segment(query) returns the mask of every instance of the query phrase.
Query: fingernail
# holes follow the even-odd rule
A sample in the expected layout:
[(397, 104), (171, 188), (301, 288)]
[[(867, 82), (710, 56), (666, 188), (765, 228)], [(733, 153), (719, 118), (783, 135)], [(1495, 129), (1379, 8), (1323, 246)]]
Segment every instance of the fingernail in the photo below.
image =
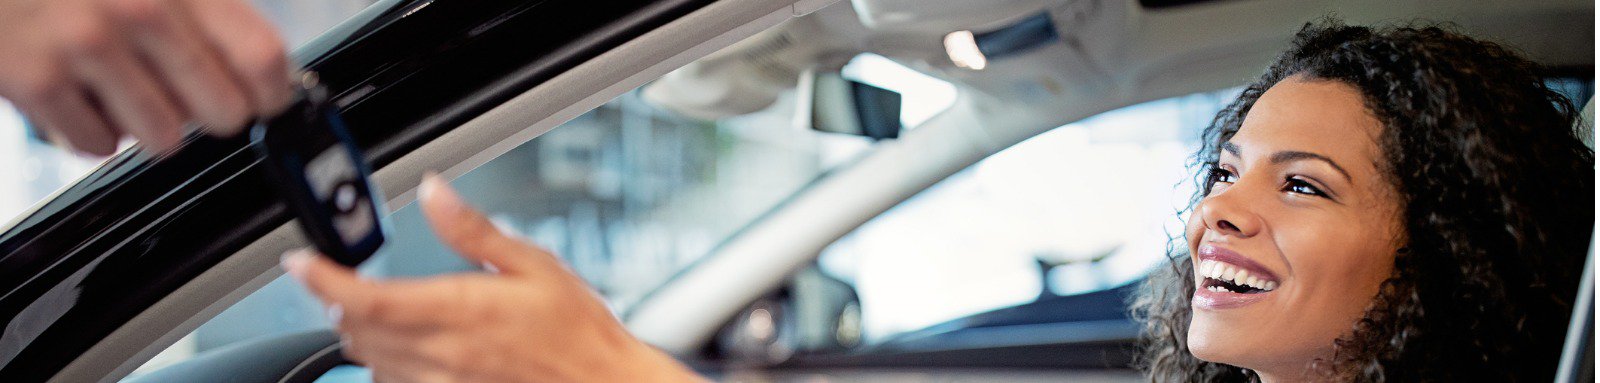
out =
[(309, 251), (305, 249), (296, 249), (283, 253), (280, 259), (280, 263), (287, 273), (298, 279), (303, 279), (306, 265), (310, 261), (311, 255)]
[(482, 268), (491, 273), (500, 274), (500, 269), (491, 263), (487, 262), (482, 262), (481, 265)]
[(330, 323), (336, 328), (341, 321), (343, 312), (342, 309), (342, 305), (334, 304), (326, 308), (325, 314)]
[(419, 187), (419, 192), (420, 196), (426, 203), (431, 204), (444, 211), (453, 213), (461, 209), (464, 206), (459, 197), (439, 175), (430, 173), (425, 175), (422, 183)]
[(431, 195), (433, 195), (437, 185), (435, 181), (437, 177), (436, 173), (430, 171), (425, 173), (418, 187), (418, 196), (419, 200), (426, 200), (431, 199)]

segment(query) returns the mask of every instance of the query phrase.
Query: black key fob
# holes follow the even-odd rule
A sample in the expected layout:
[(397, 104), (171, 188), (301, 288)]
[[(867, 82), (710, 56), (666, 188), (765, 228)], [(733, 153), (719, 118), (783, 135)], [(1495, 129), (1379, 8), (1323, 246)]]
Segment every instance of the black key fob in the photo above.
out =
[(384, 242), (379, 194), (369, 178), (370, 171), (334, 107), (328, 104), (326, 90), (316, 83), (314, 74), (307, 73), (294, 103), (277, 116), (258, 122), (251, 130), (252, 144), (263, 159), (285, 202), (316, 249), (341, 264), (353, 267), (371, 256)]

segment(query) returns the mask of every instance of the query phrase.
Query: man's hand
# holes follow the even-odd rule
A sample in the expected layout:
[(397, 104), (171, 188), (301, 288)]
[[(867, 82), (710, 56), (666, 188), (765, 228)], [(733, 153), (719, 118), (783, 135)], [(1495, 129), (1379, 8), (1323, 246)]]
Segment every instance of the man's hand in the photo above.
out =
[(489, 220), (459, 199), (458, 195), (436, 176), (429, 175), (419, 189), (421, 209), (442, 241), (468, 260), (483, 265), (494, 273), (460, 274), (413, 280), (372, 281), (359, 277), (350, 269), (304, 250), (285, 254), (284, 269), (307, 285), (315, 296), (323, 301), (342, 336), (346, 356), (371, 368), (378, 382), (450, 382), (691, 381), (700, 379), (673, 359), (633, 338), (581, 279), (568, 271), (557, 258), (537, 247), (502, 234)]
[(201, 122), (211, 134), (235, 135), (252, 116), (274, 114), (293, 97), (285, 50), (275, 29), (244, 0), (0, 0), (0, 70), (0, 96), (12, 101), (52, 141), (85, 153), (104, 156), (113, 153), (120, 135), (132, 135), (153, 151), (165, 151), (179, 142), (184, 123)]

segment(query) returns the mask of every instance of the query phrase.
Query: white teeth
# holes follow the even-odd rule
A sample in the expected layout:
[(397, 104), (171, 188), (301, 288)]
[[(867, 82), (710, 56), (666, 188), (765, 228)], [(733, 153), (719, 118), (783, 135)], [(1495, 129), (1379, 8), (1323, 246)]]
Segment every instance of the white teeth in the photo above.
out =
[[(1274, 291), (1279, 284), (1275, 281), (1269, 281), (1257, 275), (1252, 275), (1247, 269), (1215, 260), (1204, 260), (1195, 267), (1195, 272), (1198, 276), (1225, 281), (1238, 285), (1250, 287), (1266, 291)], [(1217, 286), (1212, 286), (1206, 289), (1211, 291), (1224, 292), (1228, 290)]]

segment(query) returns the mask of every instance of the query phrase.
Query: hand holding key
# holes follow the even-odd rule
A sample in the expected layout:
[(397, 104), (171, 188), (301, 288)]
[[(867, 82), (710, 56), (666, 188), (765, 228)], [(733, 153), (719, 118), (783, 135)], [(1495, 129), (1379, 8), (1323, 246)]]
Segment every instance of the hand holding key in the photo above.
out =
[(342, 339), (344, 355), (372, 369), (376, 382), (701, 382), (705, 380), (669, 356), (632, 337), (582, 279), (570, 272), (557, 257), (538, 247), (502, 233), (488, 219), (465, 202), (437, 176), (428, 176), (420, 187), (419, 205), (439, 239), (464, 258), (493, 272), (378, 281), (367, 279), (323, 256), (306, 251), (286, 253), (283, 266), (326, 306)]
[(184, 123), (203, 123), (211, 134), (236, 135), (253, 116), (272, 115), (292, 97), (284, 45), (273, 26), (243, 0), (0, 0), (0, 61), (0, 95), (13, 103), (53, 142), (87, 154), (102, 156), (112, 154), (120, 136), (131, 135), (152, 151), (164, 151), (179, 143)]

